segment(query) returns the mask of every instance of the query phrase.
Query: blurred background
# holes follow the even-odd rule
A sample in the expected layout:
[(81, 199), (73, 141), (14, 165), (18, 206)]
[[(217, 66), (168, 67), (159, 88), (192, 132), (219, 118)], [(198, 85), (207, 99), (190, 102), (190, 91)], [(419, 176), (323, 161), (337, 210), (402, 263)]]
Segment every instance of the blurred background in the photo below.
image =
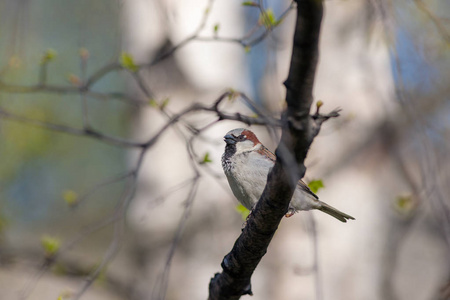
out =
[[(141, 0), (111, 1), (1, 0), (0, 13), (0, 299), (207, 299), (209, 279), (221, 270), (220, 263), (240, 234), (243, 218), (222, 171), (220, 160), (224, 148), (223, 135), (231, 129), (248, 125), (235, 121), (218, 121), (215, 112), (195, 111), (173, 125), (145, 152), (125, 141), (148, 142), (173, 116), (197, 102), (210, 107), (224, 92), (229, 91), (219, 110), (232, 114), (239, 112), (253, 117), (256, 112), (239, 93), (247, 95), (266, 116), (278, 117), (284, 106), (285, 91), (282, 83), (287, 77), (296, 7), (289, 1), (261, 1), (257, 7), (235, 0)], [(449, 1), (439, 0), (353, 0), (325, 0), (319, 62), (314, 93), (315, 100), (323, 100), (322, 113), (341, 107), (341, 117), (327, 122), (308, 153), (305, 181), (320, 180), (324, 186), (317, 194), (324, 201), (357, 218), (346, 225), (320, 212), (301, 212), (283, 222), (252, 279), (254, 299), (374, 299), (450, 299), (450, 162)], [(265, 126), (250, 126), (264, 144), (274, 152), (278, 141)]]

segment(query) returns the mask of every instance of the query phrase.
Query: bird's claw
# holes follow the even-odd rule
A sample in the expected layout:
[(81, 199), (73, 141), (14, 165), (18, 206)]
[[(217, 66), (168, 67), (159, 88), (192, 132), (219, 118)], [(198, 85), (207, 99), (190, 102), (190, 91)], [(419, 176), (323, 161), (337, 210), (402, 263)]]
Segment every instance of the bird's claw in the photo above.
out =
[(290, 208), (286, 214), (285, 215), (286, 218), (292, 217), (296, 212), (296, 210), (291, 208)]
[(244, 223), (243, 224), (241, 228), (241, 231), (243, 231), (247, 224), (248, 219), (249, 221), (250, 216), (252, 213), (253, 209), (252, 209), (247, 216)]

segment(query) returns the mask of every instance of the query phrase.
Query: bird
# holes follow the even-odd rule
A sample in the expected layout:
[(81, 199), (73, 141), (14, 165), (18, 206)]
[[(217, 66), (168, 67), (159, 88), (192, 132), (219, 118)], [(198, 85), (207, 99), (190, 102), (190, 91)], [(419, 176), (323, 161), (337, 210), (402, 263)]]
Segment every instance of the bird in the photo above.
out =
[[(224, 152), (222, 156), (222, 166), (231, 189), (234, 195), (241, 204), (246, 208), (251, 211), (261, 196), (266, 185), (268, 173), (275, 164), (276, 156), (261, 143), (253, 132), (248, 129), (242, 128), (237, 128), (230, 131), (223, 137), (226, 144)], [(354, 217), (342, 212), (320, 200), (318, 196), (310, 190), (308, 186), (301, 180), (299, 180), (289, 205), (289, 209), (285, 216), (290, 217), (298, 211), (305, 211), (316, 209), (334, 217), (342, 222), (347, 222), (347, 220), (354, 220)]]

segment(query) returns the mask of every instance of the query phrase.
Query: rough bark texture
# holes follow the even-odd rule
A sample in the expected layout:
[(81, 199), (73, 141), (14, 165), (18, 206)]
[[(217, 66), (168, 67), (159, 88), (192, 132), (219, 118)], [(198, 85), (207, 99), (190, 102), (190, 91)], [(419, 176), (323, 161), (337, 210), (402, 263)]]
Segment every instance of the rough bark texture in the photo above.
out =
[(315, 74), (318, 58), (318, 47), (320, 28), (323, 12), (323, 5), (321, 0), (297, 0), (297, 19), (294, 37), (293, 50), (288, 78), (285, 83), (287, 90), (286, 102), (287, 108), (283, 115), (283, 129), (281, 141), (276, 151), (277, 161), (268, 176), (268, 181), (265, 189), (260, 199), (251, 214), (244, 229), (231, 250), (224, 258), (221, 265), (223, 269), (222, 273), (217, 273), (211, 280), (209, 287), (209, 300), (228, 300), (237, 299), (246, 294), (252, 294), (250, 282), (251, 277), (260, 260), (265, 255), (268, 246), (281, 220), (287, 211), (297, 181), (303, 177), (305, 172), (304, 160), (314, 137), (318, 132), (319, 123), (309, 115), (311, 105), (313, 100), (312, 95)]

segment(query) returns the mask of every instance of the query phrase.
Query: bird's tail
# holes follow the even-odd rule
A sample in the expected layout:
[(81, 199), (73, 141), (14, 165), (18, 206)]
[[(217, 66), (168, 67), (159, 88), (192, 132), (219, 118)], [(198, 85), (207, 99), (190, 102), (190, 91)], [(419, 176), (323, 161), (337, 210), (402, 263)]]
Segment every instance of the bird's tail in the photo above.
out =
[(321, 207), (319, 208), (318, 209), (323, 212), (328, 214), (334, 217), (342, 222), (347, 222), (347, 219), (355, 220), (355, 218), (338, 210), (327, 204), (323, 202), (321, 202)]

